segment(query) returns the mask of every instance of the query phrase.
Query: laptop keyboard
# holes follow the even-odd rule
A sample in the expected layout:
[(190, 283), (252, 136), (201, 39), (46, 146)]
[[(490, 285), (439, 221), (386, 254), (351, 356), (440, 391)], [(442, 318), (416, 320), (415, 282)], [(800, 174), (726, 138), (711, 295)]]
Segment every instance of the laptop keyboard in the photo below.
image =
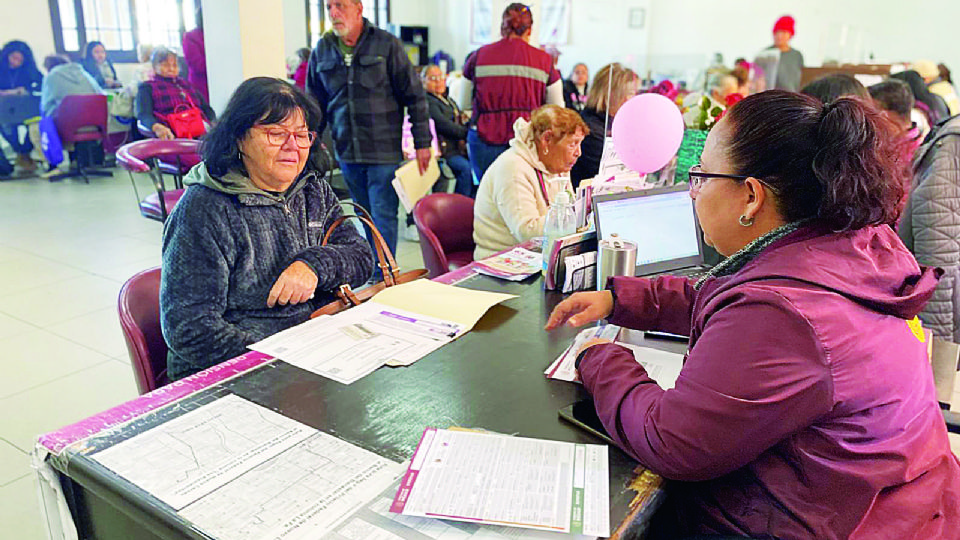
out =
[(690, 267), (668, 272), (666, 274), (679, 277), (683, 277), (695, 280), (699, 279), (709, 273), (710, 268), (699, 266), (694, 267)]

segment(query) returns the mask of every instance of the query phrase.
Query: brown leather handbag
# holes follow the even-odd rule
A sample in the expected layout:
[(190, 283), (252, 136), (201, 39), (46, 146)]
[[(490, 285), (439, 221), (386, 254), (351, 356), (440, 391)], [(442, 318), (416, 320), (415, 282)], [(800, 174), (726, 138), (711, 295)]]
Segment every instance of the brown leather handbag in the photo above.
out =
[(368, 300), (385, 288), (409, 282), (425, 277), (429, 272), (425, 269), (419, 269), (400, 273), (400, 268), (383, 237), (374, 224), (370, 214), (361, 206), (354, 203), (344, 202), (356, 208), (356, 215), (344, 215), (335, 220), (323, 237), (321, 245), (326, 245), (335, 230), (351, 218), (358, 219), (368, 227), (372, 234), (379, 267), (383, 276), (383, 280), (359, 291), (353, 291), (348, 283), (341, 284), (335, 292), (338, 299), (323, 306), (312, 313), (311, 318), (323, 315), (332, 315), (360, 304)]

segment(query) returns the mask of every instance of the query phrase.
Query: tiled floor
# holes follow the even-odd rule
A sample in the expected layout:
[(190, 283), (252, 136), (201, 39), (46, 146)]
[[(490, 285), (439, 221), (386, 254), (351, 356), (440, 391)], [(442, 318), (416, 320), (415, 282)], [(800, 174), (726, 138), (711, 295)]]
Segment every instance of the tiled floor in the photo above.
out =
[[(90, 185), (72, 180), (54, 183), (36, 178), (0, 181), (0, 352), (0, 479), (0, 537), (21, 540), (46, 539), (38, 508), (34, 474), (28, 461), (37, 436), (91, 415), (135, 397), (137, 392), (116, 312), (117, 296), (124, 281), (139, 270), (159, 265), (162, 224), (140, 217), (134, 193), (126, 172), (112, 178), (92, 179)], [(418, 244), (401, 239), (397, 259), (403, 269), (423, 267)], [(141, 179), (140, 194), (150, 188), (145, 178)]]

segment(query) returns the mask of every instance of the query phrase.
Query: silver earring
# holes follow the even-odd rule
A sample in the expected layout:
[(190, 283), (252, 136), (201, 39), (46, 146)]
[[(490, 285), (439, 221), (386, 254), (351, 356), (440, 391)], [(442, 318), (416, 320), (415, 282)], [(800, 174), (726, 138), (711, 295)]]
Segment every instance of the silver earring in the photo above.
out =
[(753, 225), (754, 223), (754, 218), (752, 217), (749, 218), (745, 215), (741, 215), (739, 218), (739, 224), (744, 227), (749, 227)]

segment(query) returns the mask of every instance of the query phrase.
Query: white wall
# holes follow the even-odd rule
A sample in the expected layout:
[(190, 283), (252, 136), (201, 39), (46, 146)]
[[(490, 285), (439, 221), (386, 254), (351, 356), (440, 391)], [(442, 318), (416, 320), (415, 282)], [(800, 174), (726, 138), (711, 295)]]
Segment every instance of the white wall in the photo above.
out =
[(42, 0), (0, 0), (0, 13), (4, 14), (0, 19), (0, 46), (11, 40), (22, 40), (31, 47), (38, 65), (42, 71), (42, 63), (45, 56), (55, 53), (55, 49), (50, 12), (49, 2)]
[[(753, 58), (759, 50), (771, 44), (773, 23), (780, 16), (788, 13), (796, 17), (797, 33), (793, 45), (803, 53), (808, 65), (820, 65), (825, 56), (848, 62), (868, 61), (872, 52), (875, 62), (907, 61), (922, 57), (944, 62), (960, 72), (960, 47), (955, 46), (955, 21), (960, 20), (960, 0), (922, 0), (922, 7), (899, 0), (737, 0), (730, 2), (707, 0), (572, 0), (573, 15), (569, 45), (561, 47), (560, 67), (565, 77), (578, 60), (587, 63), (592, 73), (610, 61), (622, 61), (645, 74), (647, 70), (678, 75), (707, 66), (714, 52), (721, 52), (728, 66), (738, 56)], [(392, 19), (397, 23), (425, 25), (430, 28), (431, 54), (440, 49), (450, 52), (460, 66), (468, 53), (475, 48), (469, 43), (470, 21), (470, 0), (392, 0)], [(630, 29), (627, 22), (630, 8), (646, 8), (645, 28)], [(846, 45), (840, 46), (841, 32), (846, 32)]]

